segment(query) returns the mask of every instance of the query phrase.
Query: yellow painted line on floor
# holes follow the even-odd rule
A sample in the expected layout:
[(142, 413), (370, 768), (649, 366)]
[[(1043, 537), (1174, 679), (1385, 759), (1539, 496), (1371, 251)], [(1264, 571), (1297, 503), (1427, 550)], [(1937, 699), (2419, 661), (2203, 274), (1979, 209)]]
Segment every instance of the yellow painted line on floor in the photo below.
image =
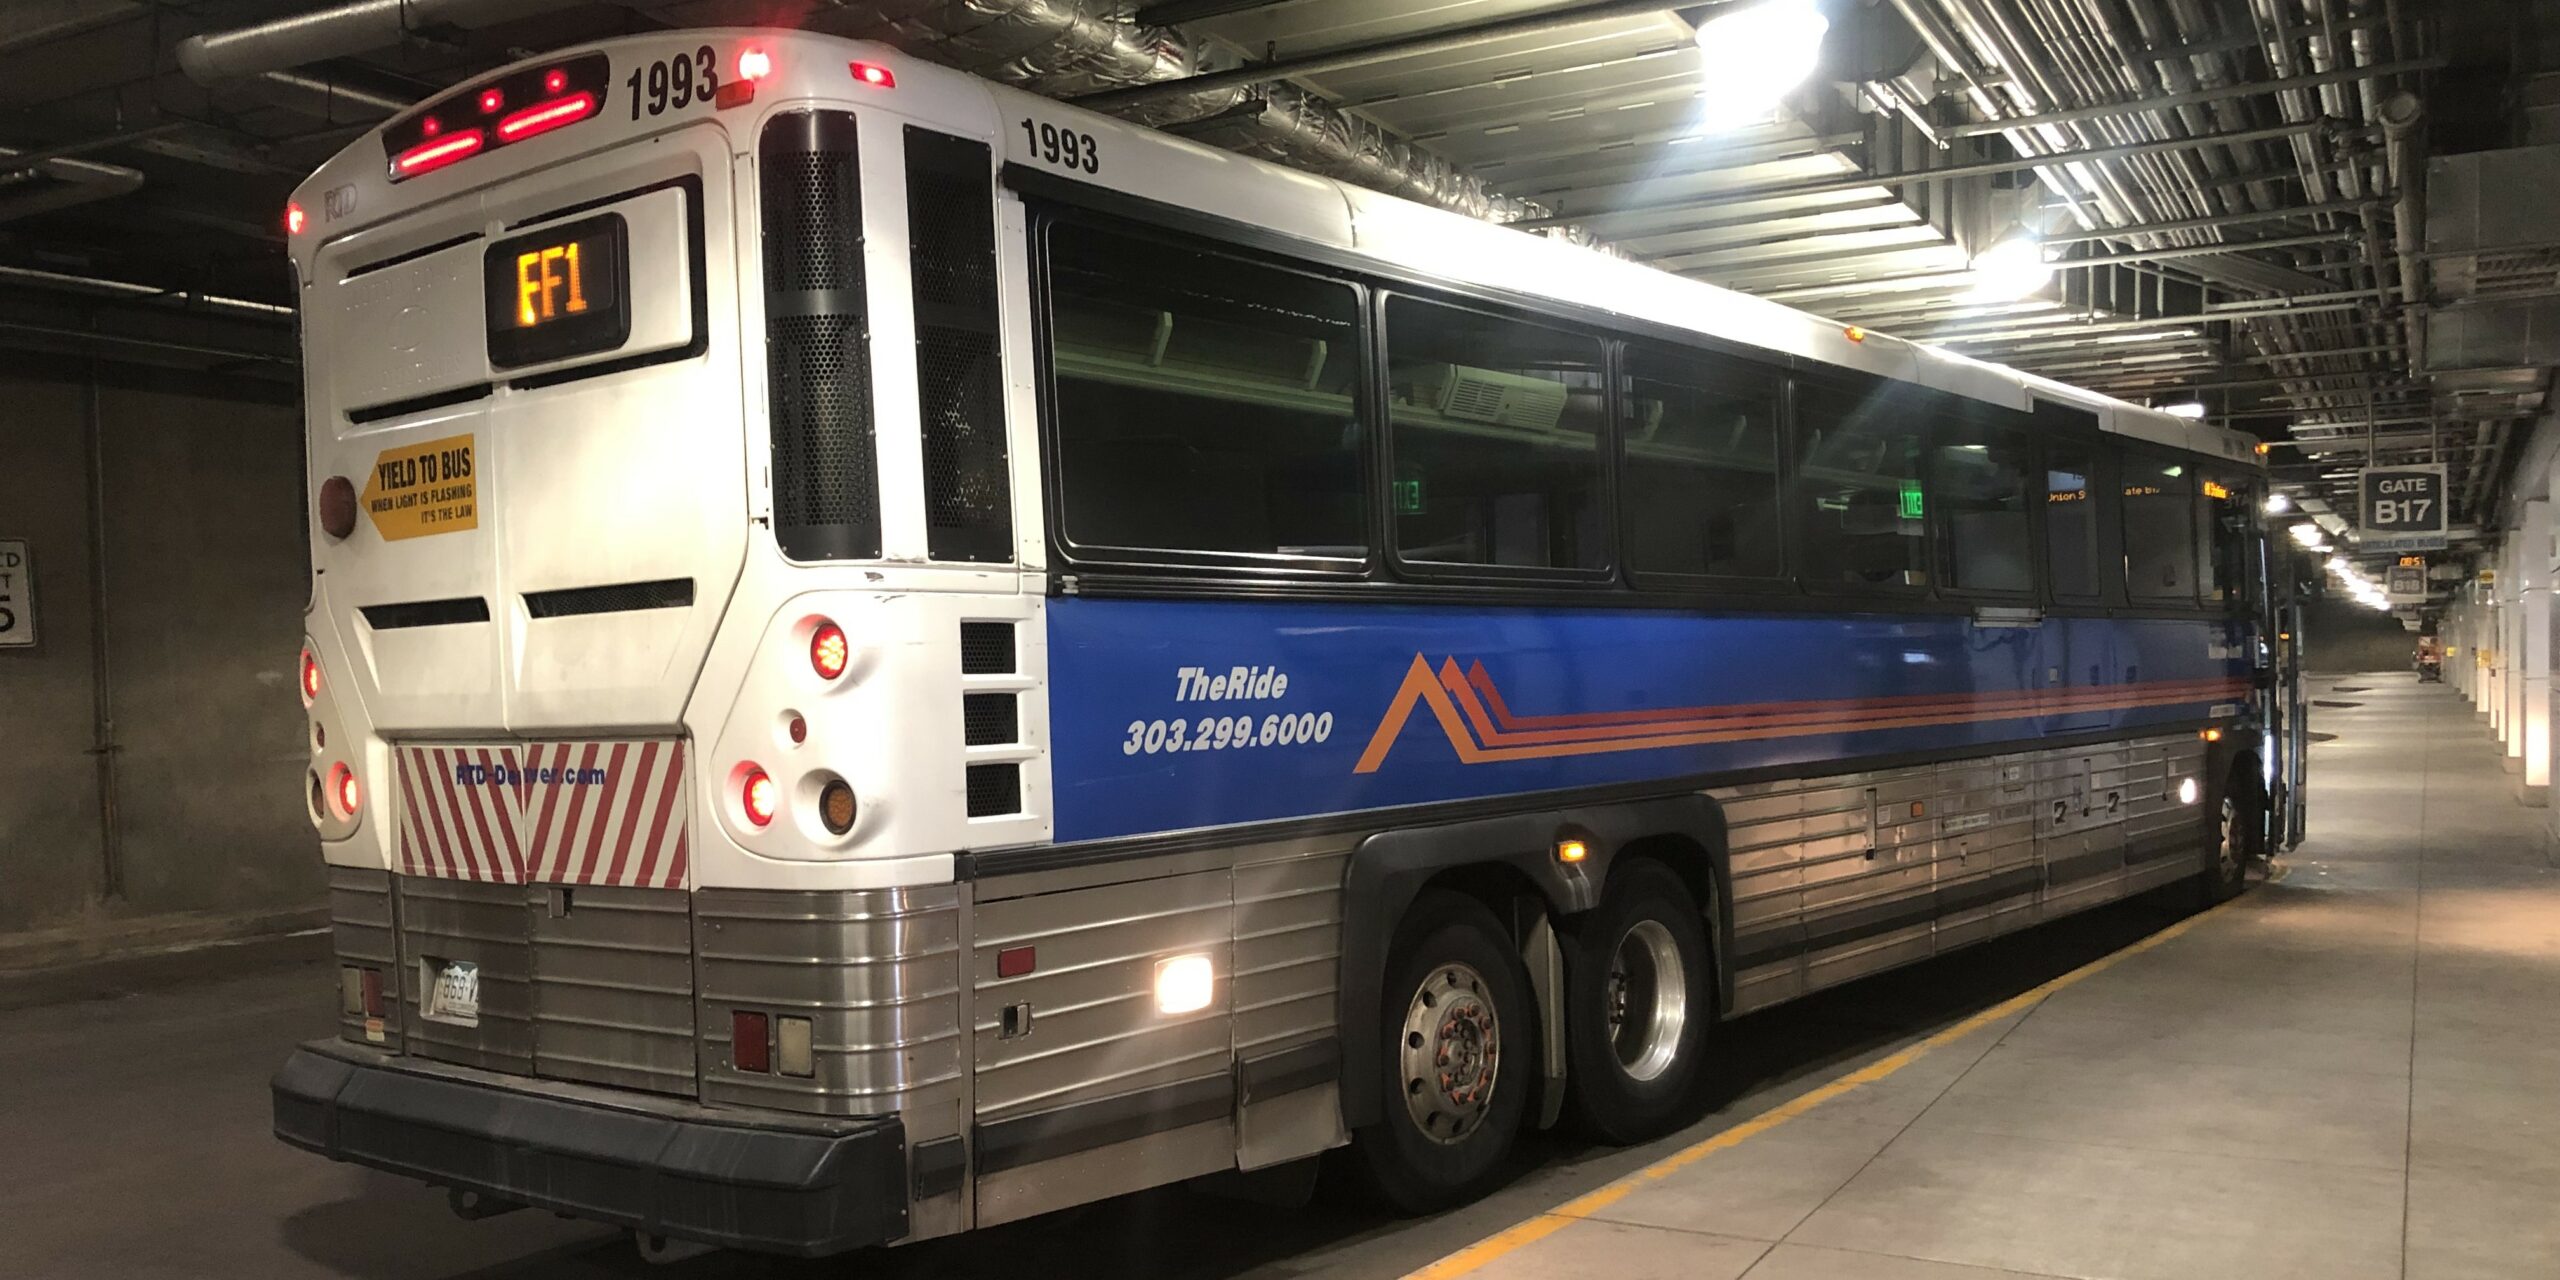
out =
[[(2052, 995), (2178, 937), (2240, 900), (2235, 899), (2190, 916), (2138, 941), (1986, 1009), (1909, 1046), (1781, 1104), (1621, 1178), (1409, 1273), (1405, 1280), (1447, 1280), (1468, 1274), (1618, 1202), (1650, 1182), (1665, 1178), (1701, 1160), (1782, 1125), (1856, 1089), (1890, 1077), (1932, 1051), (2033, 1006)], [(2270, 879), (2282, 879), (2280, 866)]]

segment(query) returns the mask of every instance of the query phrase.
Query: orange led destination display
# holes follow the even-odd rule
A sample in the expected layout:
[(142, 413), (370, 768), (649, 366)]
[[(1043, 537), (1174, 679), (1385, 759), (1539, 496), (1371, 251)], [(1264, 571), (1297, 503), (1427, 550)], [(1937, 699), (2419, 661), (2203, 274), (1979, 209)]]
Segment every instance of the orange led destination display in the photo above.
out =
[(491, 246), (483, 259), (489, 359), (494, 368), (513, 368), (617, 349), (628, 340), (631, 324), (628, 302), (627, 226), (621, 214), (607, 214), (508, 238)]

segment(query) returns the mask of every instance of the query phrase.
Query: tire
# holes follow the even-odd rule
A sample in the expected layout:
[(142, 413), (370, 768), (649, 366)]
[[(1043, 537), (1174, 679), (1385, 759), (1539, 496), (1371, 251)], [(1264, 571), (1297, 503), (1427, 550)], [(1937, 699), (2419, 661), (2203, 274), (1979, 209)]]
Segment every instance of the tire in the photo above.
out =
[(1496, 917), (1473, 898), (1438, 890), (1425, 892), (1409, 909), (1389, 955), (1382, 992), (1380, 1058), (1366, 1068), (1382, 1074), (1382, 1118), (1356, 1132), (1355, 1147), (1370, 1186), (1390, 1205), (1409, 1216), (1428, 1213), (1473, 1199), (1498, 1178), (1519, 1131), (1535, 1081), (1538, 1037), (1521, 968)]
[(2258, 778), (2244, 768), (2235, 767), (2222, 790), (2213, 848), (2200, 878), (2202, 905), (2214, 905), (2236, 897), (2246, 889), (2248, 864), (2267, 857), (2270, 808)]
[(1611, 874), (1600, 905), (1572, 924), (1565, 961), (1569, 1102), (1580, 1126), (1597, 1139), (1625, 1146), (1673, 1129), (1694, 1096), (1714, 1018), (1713, 965), (1702, 914), (1684, 881), (1659, 862), (1640, 859), (1622, 864)]

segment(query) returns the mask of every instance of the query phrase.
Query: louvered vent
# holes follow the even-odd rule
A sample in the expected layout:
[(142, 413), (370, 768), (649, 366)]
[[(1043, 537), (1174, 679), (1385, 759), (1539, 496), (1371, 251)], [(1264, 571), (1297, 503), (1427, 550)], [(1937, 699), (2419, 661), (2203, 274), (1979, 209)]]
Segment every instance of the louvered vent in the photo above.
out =
[(1012, 762), (970, 764), (965, 768), (967, 816), (971, 818), (1006, 816), (1020, 813), (1022, 808), (1020, 764)]
[(855, 119), (849, 112), (801, 111), (777, 115), (764, 129), (759, 143), (775, 533), (786, 554), (802, 560), (875, 558), (881, 549)]
[(960, 650), (962, 675), (1010, 675), (1017, 671), (1014, 623), (999, 621), (970, 621), (960, 623)]

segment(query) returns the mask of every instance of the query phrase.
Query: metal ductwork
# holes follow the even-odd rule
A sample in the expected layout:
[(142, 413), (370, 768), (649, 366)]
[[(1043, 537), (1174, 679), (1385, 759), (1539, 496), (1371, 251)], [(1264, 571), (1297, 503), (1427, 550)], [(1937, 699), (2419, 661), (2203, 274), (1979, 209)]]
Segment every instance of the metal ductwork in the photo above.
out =
[[(142, 187), (146, 176), (134, 168), (79, 159), (53, 158), (0, 177), (0, 223), (126, 194)], [(0, 149), (0, 160), (22, 153)]]
[[(1139, 26), (1125, 0), (850, 0), (795, 14), (808, 29), (890, 43), (943, 64), (1061, 98), (1184, 77), (1238, 65), (1237, 59), (1168, 28)], [(1491, 221), (1506, 222), (1548, 215), (1543, 205), (1504, 195), (1431, 153), (1280, 82), (1215, 89), (1148, 101), (1115, 114), (1235, 150)], [(721, 0), (640, 4), (648, 15), (679, 26), (733, 20), (735, 6)], [(1576, 227), (1549, 232), (1587, 243), (1591, 237)]]
[(289, 16), (243, 28), (193, 36), (179, 43), (175, 54), (182, 69), (195, 82), (210, 85), (396, 45), (415, 32), (436, 27), (473, 28), (578, 6), (586, 0), (361, 0), (357, 3)]

